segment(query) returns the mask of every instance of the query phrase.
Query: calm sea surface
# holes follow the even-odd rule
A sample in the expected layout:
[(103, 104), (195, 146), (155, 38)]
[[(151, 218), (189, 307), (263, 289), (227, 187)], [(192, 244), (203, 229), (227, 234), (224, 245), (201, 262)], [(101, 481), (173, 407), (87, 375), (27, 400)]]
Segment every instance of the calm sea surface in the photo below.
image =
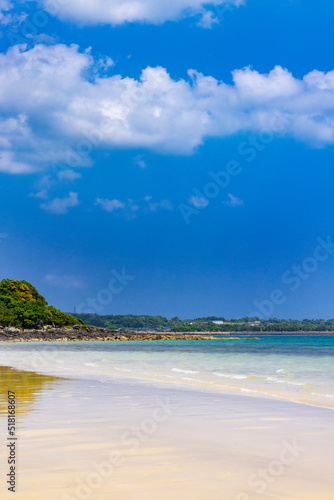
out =
[(36, 371), (53, 375), (95, 379), (106, 381), (116, 375), (203, 386), (218, 390), (230, 389), (256, 395), (281, 397), (301, 402), (334, 408), (334, 336), (273, 336), (262, 337), (257, 340), (240, 337), (240, 340), (197, 341), (93, 342), (19, 343), (0, 343), (0, 365), (13, 366), (20, 369)]

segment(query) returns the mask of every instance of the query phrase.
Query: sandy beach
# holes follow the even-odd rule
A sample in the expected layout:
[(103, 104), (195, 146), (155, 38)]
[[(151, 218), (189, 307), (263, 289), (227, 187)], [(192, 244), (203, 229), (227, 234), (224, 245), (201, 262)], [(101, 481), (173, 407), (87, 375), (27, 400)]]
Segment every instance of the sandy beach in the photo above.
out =
[(334, 60), (334, 0), (168, 0), (0, 0), (0, 474), (0, 500), (334, 500)]
[(12, 498), (4, 479), (7, 467), (5, 399), (7, 388), (16, 392), (19, 403), (18, 442), (18, 470), (16, 498), (23, 500), (47, 499), (55, 500), (91, 499), (96, 500), (114, 498), (122, 500), (212, 499), (240, 500), (271, 499), (294, 500), (332, 500), (334, 489), (332, 462), (334, 445), (333, 410), (274, 399), (258, 398), (198, 388), (118, 378), (106, 382), (64, 379), (1, 367), (1, 411), (0, 420), (2, 445), (0, 450), (1, 478), (1, 498)]

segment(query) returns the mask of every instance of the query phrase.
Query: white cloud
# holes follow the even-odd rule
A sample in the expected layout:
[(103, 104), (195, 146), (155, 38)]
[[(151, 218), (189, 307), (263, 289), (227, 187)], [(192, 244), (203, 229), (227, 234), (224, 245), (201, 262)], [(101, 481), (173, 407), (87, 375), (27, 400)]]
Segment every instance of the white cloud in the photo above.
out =
[(81, 178), (81, 174), (77, 172), (72, 169), (67, 169), (65, 170), (60, 170), (58, 174), (60, 180), (67, 180), (72, 181), (76, 179)]
[(16, 13), (11, 11), (14, 9), (14, 5), (11, 1), (5, 0), (0, 0), (0, 25), (9, 26), (12, 28), (19, 26), (20, 23), (26, 18), (26, 14), (24, 13)]
[(243, 205), (243, 201), (237, 197), (230, 193), (228, 193), (228, 201), (225, 202), (225, 204), (231, 206), (231, 207), (235, 207)]
[(159, 202), (150, 203), (149, 206), (149, 210), (152, 211), (157, 211), (158, 209), (173, 210), (173, 206), (170, 200), (166, 199)]
[(192, 205), (197, 208), (205, 208), (209, 203), (209, 202), (206, 198), (202, 197), (199, 197), (193, 196), (189, 198), (188, 202)]
[(6, 12), (10, 11), (13, 7), (13, 5), (10, 1), (6, 0), (0, 0), (0, 18), (1, 20), (3, 15), (4, 16)]
[(173, 210), (173, 206), (171, 202), (167, 199), (157, 202), (152, 202), (152, 196), (145, 196), (143, 200), (136, 201), (129, 199), (125, 202), (115, 199), (110, 200), (108, 199), (97, 198), (95, 201), (95, 205), (100, 205), (104, 210), (108, 212), (112, 212), (122, 210), (122, 212), (126, 217), (131, 219), (137, 216), (137, 212), (140, 214), (146, 214), (150, 212), (154, 212), (160, 209), (169, 210)]
[(125, 203), (124, 203), (119, 200), (115, 199), (110, 200), (108, 199), (97, 198), (95, 202), (95, 205), (100, 205), (105, 211), (110, 212), (120, 209), (125, 207)]
[(29, 196), (36, 198), (47, 200), (49, 197), (48, 191), (45, 189), (40, 191), (39, 191), (35, 193), (30, 193)]
[(33, 166), (20, 161), (15, 158), (14, 152), (10, 151), (0, 151), (0, 172), (9, 172), (13, 174), (24, 174), (33, 172)]
[(109, 57), (107, 56), (101, 56), (96, 62), (96, 67), (98, 70), (107, 71), (107, 70), (115, 65), (114, 61)]
[(210, 7), (210, 10), (226, 4), (230, 6), (239, 6), (245, 2), (242, 0), (212, 0), (209, 2), (201, 0), (170, 0), (167, 2), (155, 0), (84, 0), (72, 0), (55, 4), (49, 0), (42, 0), (46, 10), (62, 19), (71, 20), (78, 23), (86, 25), (102, 24), (121, 25), (125, 23), (147, 23), (160, 24), (166, 21), (174, 21), (186, 17), (205, 14)]
[(57, 197), (50, 201), (42, 204), (41, 208), (56, 214), (64, 214), (68, 212), (68, 209), (77, 206), (79, 203), (78, 197), (78, 193), (70, 192), (68, 197), (62, 198)]
[(44, 279), (50, 286), (66, 289), (81, 289), (85, 287), (86, 283), (82, 279), (75, 276), (66, 274), (64, 275), (51, 274), (47, 274)]
[(54, 36), (49, 35), (45, 33), (41, 33), (43, 34), (36, 35), (32, 35), (30, 36), (34, 39), (35, 43), (53, 44), (57, 43), (57, 38)]
[(62, 166), (55, 165), (50, 172), (45, 173), (39, 177), (35, 183), (36, 192), (29, 195), (29, 196), (42, 199), (48, 199), (50, 195), (49, 191), (54, 187), (62, 183), (69, 183), (74, 181), (79, 178), (81, 178), (81, 174), (71, 169), (62, 168)]
[(278, 136), (290, 136), (316, 146), (334, 144), (334, 70), (327, 73), (313, 71), (300, 80), (278, 65), (266, 75), (249, 68), (234, 70), (232, 85), (190, 70), (187, 79), (172, 80), (166, 69), (160, 67), (144, 69), (139, 79), (119, 76), (99, 76), (100, 58), (96, 63), (89, 52), (80, 53), (77, 46), (49, 45), (38, 45), (29, 50), (22, 46), (14, 46), (5, 54), (0, 55), (0, 171), (14, 173), (27, 173), (40, 170), (60, 161), (64, 170), (92, 165), (90, 154), (94, 149), (139, 148), (170, 154), (190, 154), (209, 137), (226, 137), (238, 133), (260, 133), (267, 130)]
[(219, 24), (219, 19), (215, 13), (211, 11), (207, 10), (209, 11), (204, 12), (200, 19), (197, 25), (206, 29), (211, 29), (214, 24)]
[[(26, 122), (26, 117), (19, 113), (18, 112), (16, 117), (0, 117), (0, 172), (9, 172), (13, 174), (24, 174), (34, 172), (34, 167), (31, 161), (32, 160), (31, 151), (34, 142), (34, 138)], [(17, 154), (17, 146), (25, 151), (25, 154)], [(1, 112), (1, 105), (0, 107), (0, 114)]]

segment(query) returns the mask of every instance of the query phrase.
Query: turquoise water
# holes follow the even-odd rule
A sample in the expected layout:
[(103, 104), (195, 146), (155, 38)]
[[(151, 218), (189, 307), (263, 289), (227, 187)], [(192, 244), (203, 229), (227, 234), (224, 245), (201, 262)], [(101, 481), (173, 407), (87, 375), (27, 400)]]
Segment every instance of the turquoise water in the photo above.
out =
[(194, 385), (220, 390), (228, 389), (256, 395), (281, 397), (301, 402), (334, 408), (334, 336), (272, 336), (262, 337), (257, 340), (240, 337), (240, 340), (232, 340), (125, 342), (72, 342), (0, 344), (0, 364), (57, 375), (106, 380), (115, 375), (136, 378), (153, 379), (166, 382)]

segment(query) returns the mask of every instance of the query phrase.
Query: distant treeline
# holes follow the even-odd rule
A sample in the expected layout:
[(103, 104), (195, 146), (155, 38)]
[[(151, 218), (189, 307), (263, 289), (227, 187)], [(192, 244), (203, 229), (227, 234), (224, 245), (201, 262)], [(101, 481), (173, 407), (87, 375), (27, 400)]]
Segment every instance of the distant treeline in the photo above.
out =
[(227, 322), (222, 325), (218, 325), (211, 322), (203, 323), (183, 323), (172, 328), (172, 331), (185, 332), (198, 332), (202, 331), (215, 332), (240, 332), (244, 331), (265, 332), (283, 331), (295, 332), (299, 331), (304, 332), (315, 331), (334, 331), (334, 320), (305, 320), (301, 321), (295, 320), (279, 320), (273, 321), (269, 320), (267, 321), (261, 321), (260, 324), (249, 324), (237, 321), (232, 323)]
[[(148, 329), (157, 330), (174, 326), (173, 321), (161, 316), (137, 315), (108, 315), (86, 314), (73, 314), (78, 318), (82, 319), (85, 323), (94, 326), (111, 329)], [(177, 317), (177, 321), (181, 321)]]
[(81, 319), (87, 324), (94, 326), (111, 329), (132, 330), (149, 330), (162, 331), (167, 329), (176, 332), (197, 332), (201, 331), (214, 332), (247, 331), (306, 331), (334, 331), (334, 319), (326, 320), (321, 319), (315, 320), (303, 319), (305, 320), (282, 320), (275, 318), (271, 318), (267, 320), (263, 320), (257, 317), (252, 318), (248, 317), (240, 319), (232, 319), (228, 320), (223, 317), (211, 316), (198, 318), (190, 320), (182, 320), (176, 317), (169, 320), (165, 317), (161, 316), (139, 315), (105, 315), (101, 316), (96, 314), (75, 314), (76, 317)]

